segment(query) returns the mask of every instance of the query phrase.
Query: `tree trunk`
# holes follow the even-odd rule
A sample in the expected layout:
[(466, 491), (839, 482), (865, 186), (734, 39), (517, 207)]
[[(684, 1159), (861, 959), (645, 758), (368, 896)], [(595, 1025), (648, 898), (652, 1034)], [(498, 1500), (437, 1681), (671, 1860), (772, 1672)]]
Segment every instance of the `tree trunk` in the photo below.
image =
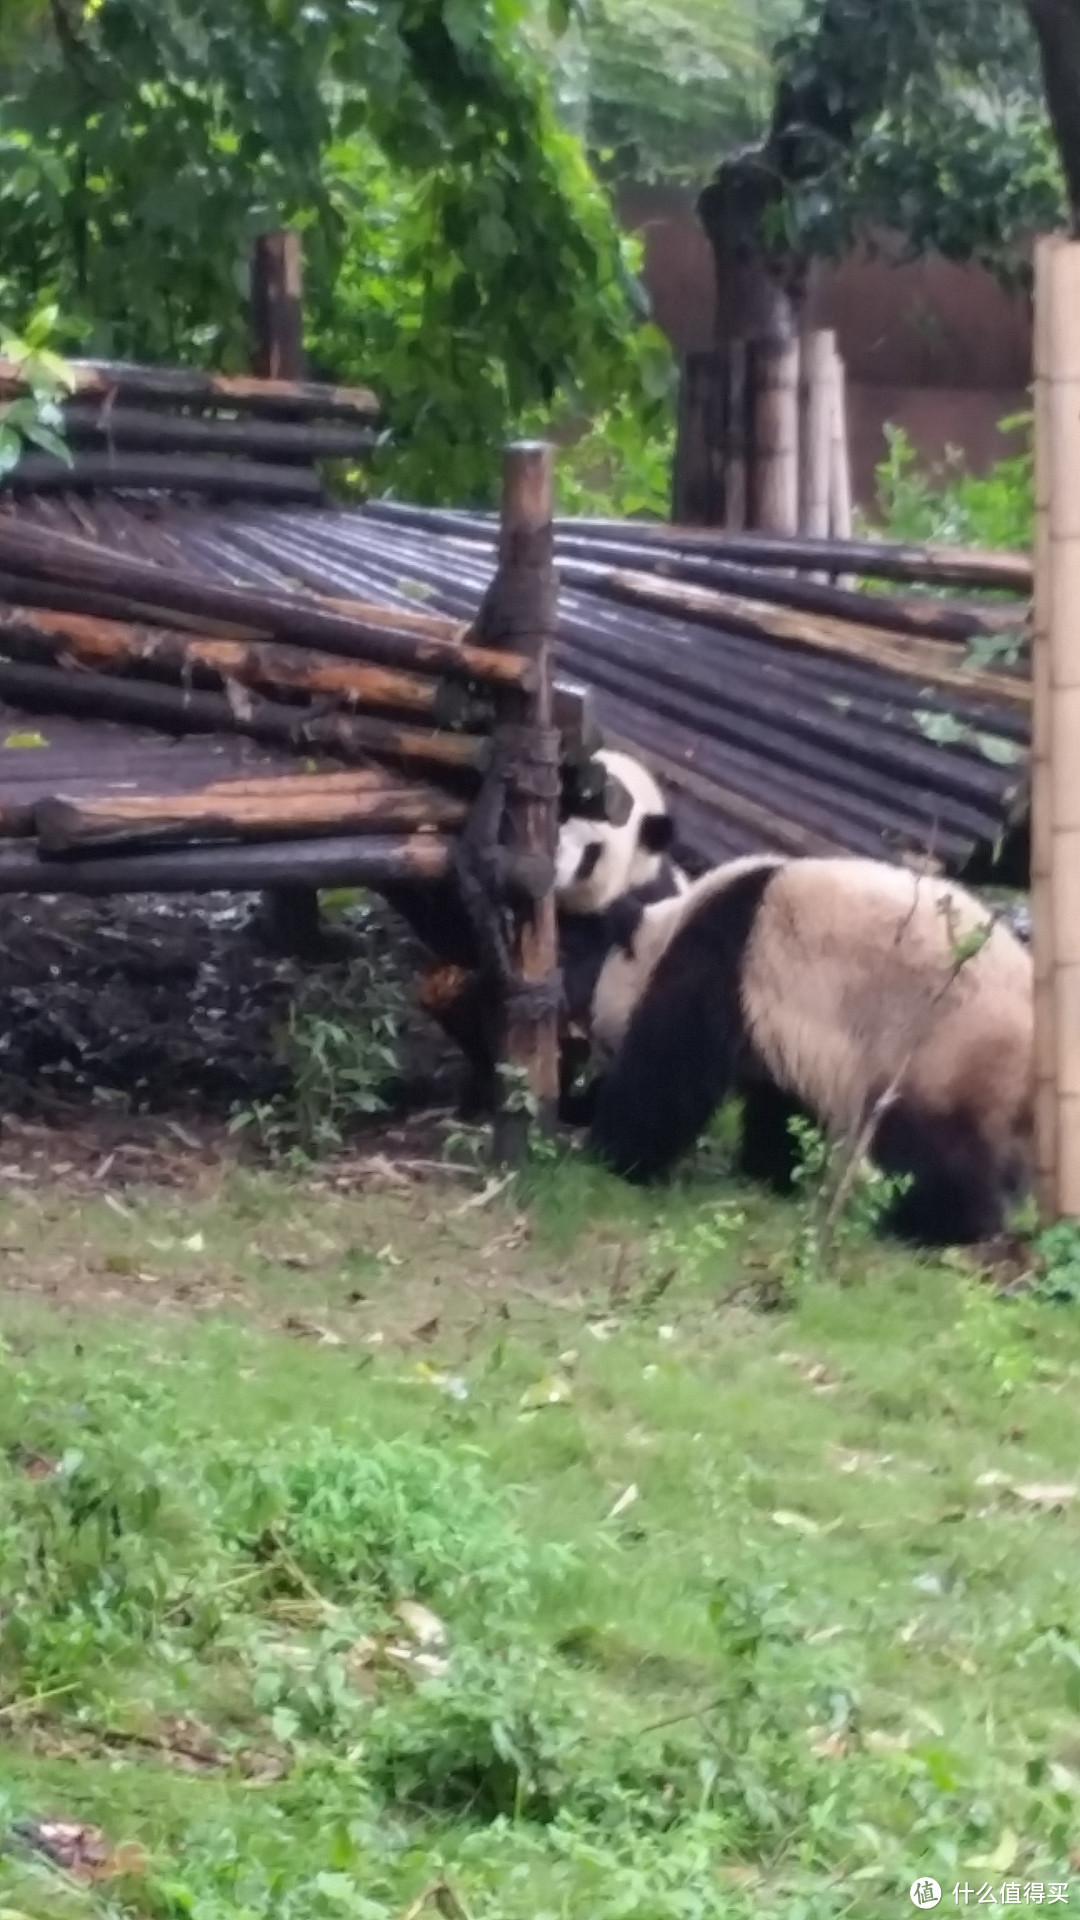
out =
[(1046, 99), (1065, 175), (1069, 202), (1072, 232), (1080, 237), (1080, 0), (1026, 0), (1027, 9), (1039, 46)]

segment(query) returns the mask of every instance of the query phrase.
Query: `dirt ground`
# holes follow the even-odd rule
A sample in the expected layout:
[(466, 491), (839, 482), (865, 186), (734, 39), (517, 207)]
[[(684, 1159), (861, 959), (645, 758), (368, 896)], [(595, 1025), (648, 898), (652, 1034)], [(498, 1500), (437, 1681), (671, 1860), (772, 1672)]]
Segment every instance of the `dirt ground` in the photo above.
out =
[[(89, 900), (67, 897), (0, 902), (0, 1162), (31, 1177), (174, 1180), (197, 1165), (236, 1156), (241, 1145), (228, 1127), (231, 1115), (288, 1093), (290, 1070), (282, 1054), (281, 1034), (291, 1006), (315, 986), (347, 1012), (349, 966), (364, 954), (401, 981), (406, 1002), (422, 955), (406, 932), (381, 904), (347, 911), (333, 919), (331, 955), (315, 966), (269, 952), (259, 930), (257, 895)], [(409, 1017), (401, 1048), (402, 1079), (388, 1089), (392, 1109), (365, 1130), (365, 1150), (377, 1152), (389, 1132), (398, 1151), (404, 1114), (421, 1114), (409, 1127), (417, 1152), (431, 1136), (421, 1110), (454, 1103), (459, 1071), (455, 1055), (432, 1024), (420, 1014)]]

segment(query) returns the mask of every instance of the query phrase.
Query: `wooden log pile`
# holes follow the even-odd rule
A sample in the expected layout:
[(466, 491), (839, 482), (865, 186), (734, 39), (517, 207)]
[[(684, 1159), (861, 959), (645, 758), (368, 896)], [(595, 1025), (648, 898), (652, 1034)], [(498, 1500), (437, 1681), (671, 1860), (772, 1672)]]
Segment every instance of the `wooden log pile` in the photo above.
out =
[[(379, 440), (379, 405), (367, 389), (329, 387), (299, 379), (234, 377), (106, 362), (69, 362), (73, 386), (61, 407), (68, 460), (30, 448), (0, 479), (0, 494), (83, 493), (101, 489), (187, 493), (205, 498), (317, 504), (326, 498), (318, 464), (328, 462), (354, 466), (367, 460)], [(22, 368), (0, 357), (0, 405), (22, 391)]]

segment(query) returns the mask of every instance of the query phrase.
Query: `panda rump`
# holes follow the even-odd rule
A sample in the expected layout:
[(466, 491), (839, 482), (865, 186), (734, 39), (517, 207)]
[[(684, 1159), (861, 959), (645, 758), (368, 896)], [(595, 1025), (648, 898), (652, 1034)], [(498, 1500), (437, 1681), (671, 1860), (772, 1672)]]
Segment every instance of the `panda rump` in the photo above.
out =
[(645, 908), (619, 901), (609, 915), (607, 954), (599, 971), (592, 1006), (594, 1043), (611, 1061), (597, 1089), (589, 1144), (612, 1169), (635, 1182), (661, 1176), (692, 1145), (718, 1107), (733, 1093), (743, 1097), (742, 1171), (785, 1186), (792, 1171), (791, 1116), (805, 1113), (831, 1136), (852, 1136), (887, 1096), (868, 1147), (879, 1169), (909, 1177), (885, 1225), (918, 1243), (947, 1244), (982, 1239), (1001, 1229), (1003, 1195), (1024, 1186), (1030, 1154), (1033, 1059), (1033, 998), (1030, 956), (1011, 932), (957, 884), (870, 860), (748, 858), (714, 869), (679, 897)]

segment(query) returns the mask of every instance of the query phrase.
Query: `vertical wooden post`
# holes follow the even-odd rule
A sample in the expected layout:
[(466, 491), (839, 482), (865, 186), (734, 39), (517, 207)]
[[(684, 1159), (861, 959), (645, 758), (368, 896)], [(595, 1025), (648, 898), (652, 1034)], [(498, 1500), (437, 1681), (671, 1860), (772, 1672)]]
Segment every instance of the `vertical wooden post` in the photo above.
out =
[(724, 525), (730, 531), (735, 532), (747, 529), (747, 460), (748, 438), (747, 375), (747, 349), (745, 340), (733, 339), (728, 343), (726, 355), (727, 364), (723, 475)]
[(1049, 320), (1051, 303), (1050, 243), (1043, 240), (1036, 248), (1034, 317), (1035, 509), (1034, 594), (1032, 648), (1033, 704), (1031, 762), (1031, 893), (1035, 1012), (1035, 1176), (1040, 1209), (1047, 1218), (1055, 1216), (1057, 1192), (1057, 1120), (1051, 876), (1052, 822), (1050, 746), (1051, 713), (1050, 422), (1052, 379)]
[(798, 413), (799, 341), (770, 339), (749, 341), (747, 366), (752, 422), (748, 523), (756, 530), (788, 536), (797, 534), (799, 498)]
[(810, 537), (827, 538), (830, 530), (830, 487), (833, 452), (833, 425), (834, 361), (836, 357), (836, 336), (831, 330), (816, 330), (805, 334), (801, 344), (799, 446), (800, 463), (799, 532)]
[(1080, 243), (1059, 237), (1040, 240), (1037, 252), (1037, 476), (1040, 528), (1036, 556), (1038, 568), (1034, 687), (1033, 862), (1037, 879), (1034, 902), (1036, 969), (1037, 1168), (1049, 1215), (1080, 1220), (1080, 885), (1080, 571)]
[(714, 351), (696, 351), (685, 354), (681, 369), (675, 454), (672, 479), (672, 519), (678, 524), (711, 526), (721, 524), (723, 517), (723, 457), (726, 404), (725, 357)]
[(292, 230), (261, 233), (254, 241), (251, 265), (251, 320), (254, 343), (254, 371), (260, 378), (303, 379), (305, 371), (303, 340), (303, 261), (300, 235)]
[[(553, 728), (552, 658), (557, 616), (557, 578), (554, 565), (553, 491), (553, 451), (545, 443), (519, 443), (508, 448), (504, 457), (498, 573), (492, 598), (491, 642), (523, 652), (538, 664), (538, 683), (522, 713), (521, 736), (528, 760), (519, 788), (508, 793), (508, 821), (514, 846), (523, 852), (545, 856), (554, 862), (558, 829), (558, 735)], [(541, 1124), (553, 1122), (558, 1098), (558, 999), (543, 1005), (544, 989), (553, 989), (558, 965), (558, 940), (553, 884), (516, 918), (513, 962), (521, 987), (540, 990), (534, 1000), (511, 998), (506, 1008), (500, 1059), (509, 1082), (495, 1120), (494, 1153), (500, 1164), (519, 1164), (527, 1148), (530, 1105)]]
[[(300, 235), (292, 231), (275, 231), (258, 235), (253, 246), (250, 274), (250, 303), (254, 371), (261, 378), (296, 379), (304, 378), (302, 251)], [(307, 886), (282, 886), (268, 890), (263, 896), (262, 917), (266, 940), (276, 951), (302, 957), (317, 955), (323, 941), (317, 890)]]

